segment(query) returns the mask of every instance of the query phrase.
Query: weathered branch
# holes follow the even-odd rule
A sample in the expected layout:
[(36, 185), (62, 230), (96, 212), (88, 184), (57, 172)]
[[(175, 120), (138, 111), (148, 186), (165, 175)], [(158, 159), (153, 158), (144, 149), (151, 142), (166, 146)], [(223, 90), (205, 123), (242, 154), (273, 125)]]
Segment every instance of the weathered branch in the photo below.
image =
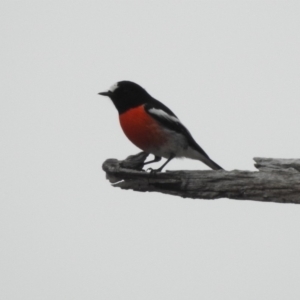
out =
[(259, 171), (242, 171), (238, 170), (228, 171), (214, 171), (210, 170), (200, 171), (169, 171), (161, 173), (149, 173), (142, 170), (143, 163), (149, 154), (143, 152), (129, 157), (123, 161), (119, 161), (115, 159), (108, 159), (103, 164), (103, 169), (106, 173), (106, 177), (116, 187), (138, 191), (147, 192), (159, 192), (189, 198), (211, 199), (224, 198), (247, 200), (253, 200), (269, 202), (294, 203), (300, 203), (300, 159), (283, 159), (261, 158), (254, 158), (256, 163), (255, 166)]

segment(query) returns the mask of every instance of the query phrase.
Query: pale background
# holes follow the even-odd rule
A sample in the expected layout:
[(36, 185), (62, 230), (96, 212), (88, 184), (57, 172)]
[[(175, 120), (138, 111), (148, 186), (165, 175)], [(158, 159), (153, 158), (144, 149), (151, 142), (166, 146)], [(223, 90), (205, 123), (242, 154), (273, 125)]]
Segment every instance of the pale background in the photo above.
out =
[[(300, 205), (228, 200), (224, 199), (213, 201), (183, 199), (161, 194), (126, 191), (111, 187), (100, 166), (106, 158), (124, 158), (139, 151), (123, 134), (118, 123), (117, 113), (110, 100), (96, 95), (120, 80), (132, 80), (142, 85), (155, 97), (170, 106), (204, 149), (215, 161), (226, 169), (254, 170), (252, 158), (256, 156), (280, 158), (299, 158), (300, 66), (300, 1), (266, 2), (117, 1), (0, 1), (1, 42), (0, 71), (1, 79), (0, 136), (1, 140), (0, 239), (0, 298), (5, 300), (28, 299), (286, 299), (300, 299)], [(179, 160), (170, 163), (167, 169), (207, 169), (198, 161)]]

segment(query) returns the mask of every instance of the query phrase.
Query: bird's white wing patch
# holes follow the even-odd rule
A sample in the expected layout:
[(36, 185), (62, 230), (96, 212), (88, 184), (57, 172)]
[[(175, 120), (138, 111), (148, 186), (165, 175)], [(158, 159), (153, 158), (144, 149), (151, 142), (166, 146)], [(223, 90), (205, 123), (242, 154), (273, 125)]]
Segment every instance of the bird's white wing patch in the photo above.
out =
[(109, 90), (110, 92), (114, 92), (118, 87), (118, 83), (115, 83), (115, 84), (111, 86)]
[(147, 110), (151, 113), (160, 117), (168, 120), (174, 122), (180, 123), (179, 119), (177, 117), (169, 115), (169, 114), (161, 109), (151, 108), (152, 109)]

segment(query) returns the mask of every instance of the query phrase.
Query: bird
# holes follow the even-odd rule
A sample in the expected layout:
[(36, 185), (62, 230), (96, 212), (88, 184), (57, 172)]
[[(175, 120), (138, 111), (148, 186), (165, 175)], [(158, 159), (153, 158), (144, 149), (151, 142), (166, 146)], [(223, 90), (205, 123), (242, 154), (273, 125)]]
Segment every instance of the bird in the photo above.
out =
[(100, 92), (99, 95), (106, 96), (110, 98), (119, 113), (119, 122), (124, 133), (131, 142), (146, 153), (154, 155), (154, 159), (144, 163), (144, 165), (160, 161), (162, 157), (168, 159), (160, 168), (156, 169), (149, 168), (151, 172), (161, 172), (166, 165), (174, 158), (188, 158), (201, 161), (213, 170), (222, 170), (222, 167), (215, 163), (196, 142), (187, 128), (183, 125), (175, 114), (165, 105), (151, 96), (143, 87), (131, 81), (119, 81), (111, 86), (108, 91)]

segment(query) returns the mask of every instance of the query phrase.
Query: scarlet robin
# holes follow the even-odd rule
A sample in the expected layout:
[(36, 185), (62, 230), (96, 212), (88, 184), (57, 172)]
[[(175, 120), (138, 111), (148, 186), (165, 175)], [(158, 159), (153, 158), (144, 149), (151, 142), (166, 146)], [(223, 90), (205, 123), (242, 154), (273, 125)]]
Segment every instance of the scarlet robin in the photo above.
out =
[(107, 96), (111, 99), (119, 113), (119, 120), (122, 128), (125, 134), (130, 141), (145, 152), (155, 156), (154, 160), (144, 163), (145, 164), (161, 161), (162, 156), (168, 160), (159, 168), (151, 171), (160, 172), (174, 157), (184, 157), (199, 160), (214, 170), (218, 170), (222, 169), (219, 165), (212, 161), (200, 146), (196, 142), (186, 127), (182, 124), (174, 113), (162, 103), (155, 99), (143, 88), (134, 82), (126, 81), (120, 81), (113, 85), (108, 91), (99, 93), (100, 95)]

